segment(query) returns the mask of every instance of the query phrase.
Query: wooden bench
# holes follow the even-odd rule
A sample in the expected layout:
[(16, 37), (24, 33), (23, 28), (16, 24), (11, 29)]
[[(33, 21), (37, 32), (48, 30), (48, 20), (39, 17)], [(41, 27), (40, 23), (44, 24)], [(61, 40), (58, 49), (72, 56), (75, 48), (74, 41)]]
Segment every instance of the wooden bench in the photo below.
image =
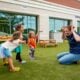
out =
[(0, 42), (5, 41), (11, 38), (11, 36), (0, 36)]
[(51, 39), (49, 40), (41, 40), (39, 41), (39, 45), (42, 47), (50, 47), (57, 46), (56, 40)]

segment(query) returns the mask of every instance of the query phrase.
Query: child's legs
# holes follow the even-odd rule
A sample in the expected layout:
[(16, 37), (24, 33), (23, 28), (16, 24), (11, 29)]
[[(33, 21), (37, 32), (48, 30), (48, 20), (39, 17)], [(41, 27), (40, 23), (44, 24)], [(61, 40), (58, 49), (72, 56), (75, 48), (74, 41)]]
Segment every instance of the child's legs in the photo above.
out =
[(2, 52), (4, 56), (3, 59), (3, 63), (6, 64), (7, 64), (7, 60), (6, 57), (8, 57), (12, 56), (11, 52), (7, 49), (6, 48), (2, 48)]
[(16, 55), (16, 61), (17, 59), (20, 63), (22, 60), (21, 55), (22, 54), (18, 53)]
[(31, 56), (32, 58), (32, 53), (33, 53), (31, 48), (29, 51), (30, 58)]
[(30, 49), (29, 53), (30, 57), (34, 57), (34, 54), (35, 50), (31, 48)]
[(34, 55), (35, 51), (33, 48), (32, 52), (32, 56), (34, 59)]
[(59, 59), (64, 56), (68, 54), (68, 52), (63, 52), (61, 53), (60, 53), (57, 55), (57, 59)]
[(22, 45), (20, 45), (15, 49), (16, 51), (16, 60), (19, 60), (21, 63), (22, 60), (21, 55), (22, 49)]
[(12, 57), (8, 57), (9, 69), (9, 70), (13, 72), (20, 71), (20, 68), (18, 67), (14, 67), (13, 62), (13, 61)]
[(9, 68), (10, 70), (14, 70), (14, 68), (15, 68), (13, 64), (13, 60), (12, 57), (8, 57)]
[(75, 61), (76, 61), (80, 60), (80, 55), (76, 54), (77, 55), (73, 54), (69, 53), (70, 54), (65, 55), (59, 59), (59, 62), (62, 64), (70, 64), (74, 62)]
[(17, 52), (16, 56), (16, 60), (20, 59), (19, 58), (19, 54)]
[(4, 65), (8, 64), (7, 59), (5, 58), (3, 58), (3, 63)]
[(9, 66), (10, 69), (14, 69), (13, 61), (11, 52), (7, 49), (5, 48), (3, 48), (3, 51), (5, 58), (3, 58), (3, 61), (5, 61), (7, 57)]

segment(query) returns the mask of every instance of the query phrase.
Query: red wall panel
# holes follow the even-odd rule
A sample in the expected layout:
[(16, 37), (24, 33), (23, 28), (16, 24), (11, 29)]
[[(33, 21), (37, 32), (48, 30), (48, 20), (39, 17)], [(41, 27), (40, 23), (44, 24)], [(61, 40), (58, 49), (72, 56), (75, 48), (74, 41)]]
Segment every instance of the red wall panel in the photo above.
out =
[(76, 0), (45, 0), (47, 1), (60, 4), (71, 7), (75, 8), (80, 9), (80, 1)]

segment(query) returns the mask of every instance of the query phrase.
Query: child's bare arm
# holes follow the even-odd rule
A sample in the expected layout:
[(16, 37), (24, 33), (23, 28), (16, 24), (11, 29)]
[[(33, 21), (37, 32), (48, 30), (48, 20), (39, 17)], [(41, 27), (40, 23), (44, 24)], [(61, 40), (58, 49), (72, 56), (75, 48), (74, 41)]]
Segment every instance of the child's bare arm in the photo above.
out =
[(36, 36), (39, 36), (40, 32), (40, 30), (37, 34), (36, 32)]
[(26, 44), (26, 41), (24, 40), (20, 40), (20, 42), (18, 43)]

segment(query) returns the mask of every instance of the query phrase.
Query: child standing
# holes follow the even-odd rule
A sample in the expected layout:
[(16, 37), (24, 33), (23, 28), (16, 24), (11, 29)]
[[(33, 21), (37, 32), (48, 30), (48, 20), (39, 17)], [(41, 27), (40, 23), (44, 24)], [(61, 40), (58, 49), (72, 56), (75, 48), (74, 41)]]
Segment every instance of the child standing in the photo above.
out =
[[(22, 60), (21, 54), (22, 52), (22, 44), (21, 44), (15, 49), (16, 53), (16, 60), (17, 60), (21, 63), (26, 63), (26, 61)], [(20, 25), (17, 25), (15, 29), (16, 31), (20, 31), (21, 33), (21, 40), (23, 40), (23, 35), (22, 34), (24, 31), (23, 25), (19, 24)]]
[(17, 47), (18, 47), (20, 43), (25, 43), (25, 41), (23, 41), (19, 38), (21, 38), (21, 32), (17, 31), (16, 33), (15, 31), (11, 39), (1, 44), (0, 49), (0, 58), (2, 58), (4, 63), (5, 61), (6, 63), (6, 57), (8, 59), (9, 69), (9, 71), (15, 72), (20, 70), (20, 68), (18, 67), (14, 67), (13, 63), (12, 54), (11, 52)]
[(28, 42), (29, 50), (29, 54), (31, 59), (33, 60), (34, 59), (34, 55), (36, 46), (36, 37), (34, 32), (32, 31), (30, 31), (29, 34)]

